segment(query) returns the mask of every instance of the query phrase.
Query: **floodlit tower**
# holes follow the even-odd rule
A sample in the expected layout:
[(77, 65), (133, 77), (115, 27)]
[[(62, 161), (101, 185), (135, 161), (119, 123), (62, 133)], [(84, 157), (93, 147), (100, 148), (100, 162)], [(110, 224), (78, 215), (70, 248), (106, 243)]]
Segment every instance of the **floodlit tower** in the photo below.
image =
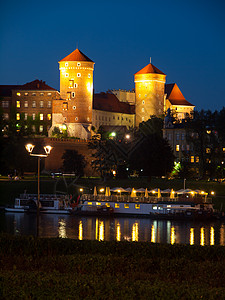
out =
[(94, 62), (79, 50), (77, 49), (61, 60), (59, 61), (60, 79), (60, 94), (61, 100), (56, 100), (53, 105), (53, 126), (60, 124), (67, 128), (69, 135), (82, 138), (89, 138), (92, 121), (93, 84), (93, 78)]
[(159, 115), (163, 114), (164, 110), (164, 92), (166, 77), (167, 76), (152, 64), (150, 63), (134, 75), (135, 87), (136, 117), (135, 122), (138, 127), (140, 123), (149, 119), (151, 115), (159, 116)]

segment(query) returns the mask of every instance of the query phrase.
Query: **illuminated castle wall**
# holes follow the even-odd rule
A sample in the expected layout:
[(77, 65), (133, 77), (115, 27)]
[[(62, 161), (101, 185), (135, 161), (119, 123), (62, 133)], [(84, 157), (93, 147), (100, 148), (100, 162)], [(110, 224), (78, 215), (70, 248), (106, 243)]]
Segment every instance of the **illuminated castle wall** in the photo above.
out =
[(61, 60), (59, 61), (60, 77), (60, 91), (61, 99), (53, 101), (52, 126), (51, 130), (55, 127), (66, 128), (70, 136), (74, 136), (86, 139), (90, 137), (91, 133), (92, 115), (93, 87), (93, 78), (94, 62), (77, 49)]
[(159, 116), (164, 113), (164, 94), (166, 75), (150, 63), (134, 75), (135, 86), (136, 106), (135, 126), (139, 126), (140, 123), (149, 119), (151, 115)]

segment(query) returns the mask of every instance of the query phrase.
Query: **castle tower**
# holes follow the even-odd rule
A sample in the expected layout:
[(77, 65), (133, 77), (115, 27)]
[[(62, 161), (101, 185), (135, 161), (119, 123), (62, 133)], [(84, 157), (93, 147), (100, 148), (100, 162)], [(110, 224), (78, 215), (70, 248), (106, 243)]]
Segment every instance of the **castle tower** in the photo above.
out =
[(149, 119), (151, 115), (159, 116), (159, 115), (163, 114), (164, 110), (164, 89), (165, 85), (166, 75), (153, 65), (150, 63), (134, 75), (135, 87), (136, 116), (135, 125), (139, 126), (140, 123)]
[(92, 112), (93, 90), (93, 78), (94, 62), (79, 50), (77, 49), (61, 60), (59, 61), (60, 79), (60, 93), (61, 99), (54, 101), (53, 108), (52, 127), (62, 125), (67, 128), (69, 135), (72, 136), (88, 139), (90, 136), (90, 130), (92, 122)]

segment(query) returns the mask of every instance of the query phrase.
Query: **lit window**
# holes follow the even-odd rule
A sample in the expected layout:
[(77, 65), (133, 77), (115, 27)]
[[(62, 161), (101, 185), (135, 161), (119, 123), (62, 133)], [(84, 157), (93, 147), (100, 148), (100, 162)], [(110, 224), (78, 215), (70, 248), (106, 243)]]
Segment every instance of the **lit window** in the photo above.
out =
[(185, 134), (183, 132), (181, 135), (181, 140), (184, 140), (185, 138)]
[(179, 144), (177, 144), (176, 147), (176, 151), (179, 152)]
[(26, 112), (24, 115), (24, 120), (27, 120), (28, 114)]
[(18, 112), (16, 115), (16, 120), (20, 120), (20, 114)]
[(199, 163), (199, 156), (196, 156), (196, 163)]
[(52, 96), (51, 95), (50, 91), (49, 93), (47, 93), (48, 96)]
[(73, 110), (76, 110), (76, 106), (73, 106)]
[(145, 103), (144, 99), (142, 102), (143, 106)]
[(92, 206), (92, 202), (88, 202), (87, 204)]
[(50, 108), (51, 108), (51, 101), (48, 101), (47, 107)]
[(67, 110), (68, 108), (68, 103), (67, 102), (63, 102), (63, 110)]
[(70, 100), (71, 98), (71, 92), (67, 92), (67, 100)]
[(65, 77), (69, 77), (69, 74), (67, 73), (65, 73)]
[(47, 114), (47, 120), (51, 120), (51, 114)]
[(142, 117), (142, 121), (144, 121), (144, 117)]
[(32, 96), (36, 96), (36, 93), (32, 93)]
[(90, 118), (88, 116), (87, 121), (90, 121)]
[(27, 108), (28, 106), (28, 101), (25, 101), (24, 103), (24, 107)]
[(74, 87), (74, 80), (69, 80), (69, 87), (72, 88)]
[(77, 88), (78, 86), (78, 84), (76, 83), (74, 83), (74, 88)]
[(40, 120), (43, 120), (43, 114), (40, 114)]
[(135, 204), (135, 208), (138, 209), (140, 209), (140, 204)]
[(77, 77), (81, 77), (81, 73), (77, 73)]
[(44, 93), (42, 92), (41, 91), (40, 96), (44, 96)]
[(145, 97), (147, 97), (147, 94), (145, 94)]
[(78, 121), (78, 117), (77, 118), (76, 116), (75, 121)]
[(68, 62), (66, 62), (65, 64), (66, 68), (68, 66)]
[(16, 101), (16, 107), (19, 108), (20, 108), (20, 101)]
[(44, 106), (44, 101), (41, 100), (40, 103), (40, 108), (43, 108)]
[(118, 121), (120, 119), (118, 115)]
[(75, 98), (75, 92), (72, 92), (72, 98)]
[(210, 148), (206, 148), (206, 153), (210, 153), (211, 151), (211, 149)]
[(88, 109), (91, 110), (91, 106), (90, 105)]
[(194, 156), (191, 156), (191, 163), (194, 163)]
[(35, 120), (35, 116), (36, 117), (34, 112), (32, 115), (32, 119)]
[(39, 128), (39, 132), (43, 132), (43, 125), (40, 125)]
[(10, 119), (9, 118), (9, 114), (8, 113), (4, 113), (3, 115), (3, 119), (6, 120)]
[(91, 78), (91, 76), (92, 75), (88, 74), (88, 78)]
[(129, 204), (124, 204), (124, 208), (129, 208)]
[(81, 66), (81, 63), (79, 62), (78, 61), (77, 66)]
[(2, 103), (2, 107), (4, 108), (8, 108), (9, 106), (9, 101), (7, 101), (3, 100)]
[(17, 92), (17, 96), (21, 96), (21, 93)]
[(144, 112), (144, 108), (142, 108), (142, 112)]
[(119, 203), (115, 203), (115, 208), (119, 208)]
[(25, 92), (24, 95), (27, 96), (28, 96), (28, 92)]
[(151, 208), (154, 210), (157, 210), (157, 205), (155, 205)]
[(35, 108), (36, 106), (36, 101), (32, 101), (32, 108)]

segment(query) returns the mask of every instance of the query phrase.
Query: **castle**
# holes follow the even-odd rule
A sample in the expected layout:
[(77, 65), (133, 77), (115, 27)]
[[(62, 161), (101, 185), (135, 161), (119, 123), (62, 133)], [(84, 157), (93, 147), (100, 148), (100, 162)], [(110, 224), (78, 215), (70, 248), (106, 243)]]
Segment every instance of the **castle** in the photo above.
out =
[(3, 111), (3, 116), (7, 121), (10, 117), (10, 109), (13, 107), (17, 108), (15, 117), (18, 122), (30, 118), (34, 121), (38, 120), (39, 127), (32, 125), (32, 131), (51, 136), (53, 130), (56, 126), (61, 131), (66, 130), (69, 136), (76, 137), (83, 139), (90, 139), (94, 133), (93, 129), (97, 129), (101, 126), (109, 130), (124, 128), (138, 127), (140, 123), (149, 119), (151, 115), (160, 116), (164, 114), (168, 108), (172, 111), (179, 120), (185, 119), (186, 114), (190, 114), (195, 107), (185, 99), (176, 83), (170, 84), (166, 84), (166, 75), (152, 64), (150, 63), (134, 75), (135, 89), (131, 91), (119, 90), (112, 90), (105, 93), (93, 94), (93, 84), (94, 62), (78, 49), (59, 61), (60, 79), (60, 90), (59, 92), (41, 80), (37, 80), (21, 85), (0, 85), (0, 94)]

